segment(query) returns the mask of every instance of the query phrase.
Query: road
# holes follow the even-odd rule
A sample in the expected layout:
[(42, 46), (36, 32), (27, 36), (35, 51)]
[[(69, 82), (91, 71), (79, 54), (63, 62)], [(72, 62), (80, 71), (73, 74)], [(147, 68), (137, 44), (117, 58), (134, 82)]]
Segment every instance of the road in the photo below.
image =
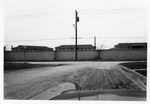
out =
[[(136, 83), (134, 83), (134, 79), (130, 77), (132, 75), (126, 76), (130, 73), (128, 73), (122, 70), (122, 69), (118, 64), (122, 62), (44, 62), (41, 64), (65, 64), (65, 65), (54, 67), (48, 67), (32, 68), (20, 70), (15, 70), (10, 72), (4, 73), (4, 99), (30, 99), (35, 96), (49, 89), (50, 88), (63, 82), (71, 82), (76, 83), (80, 86), (82, 90), (90, 90), (109, 89), (127, 89), (142, 90), (143, 87), (140, 87), (144, 85), (146, 86), (146, 80), (141, 79)], [(138, 83), (142, 84), (143, 85), (138, 85)]]

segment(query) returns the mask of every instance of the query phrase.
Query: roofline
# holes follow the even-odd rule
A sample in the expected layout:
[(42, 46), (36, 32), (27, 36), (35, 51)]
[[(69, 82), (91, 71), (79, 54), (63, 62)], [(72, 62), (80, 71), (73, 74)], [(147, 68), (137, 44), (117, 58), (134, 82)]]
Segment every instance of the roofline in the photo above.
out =
[(117, 45), (122, 44), (147, 44), (147, 42), (144, 42), (140, 43), (120, 43)]
[[(96, 47), (91, 44), (81, 44), (79, 45), (78, 44), (77, 46), (94, 46), (92, 47)], [(76, 46), (75, 45), (61, 45), (54, 48), (65, 46)]]
[[(13, 47), (11, 48), (16, 48), (20, 46), (23, 47), (23, 46), (32, 47), (40, 47), (45, 48), (49, 48), (51, 47), (43, 46), (39, 46), (27, 45), (18, 45), (17, 47)], [(53, 49), (52, 47), (51, 49)]]

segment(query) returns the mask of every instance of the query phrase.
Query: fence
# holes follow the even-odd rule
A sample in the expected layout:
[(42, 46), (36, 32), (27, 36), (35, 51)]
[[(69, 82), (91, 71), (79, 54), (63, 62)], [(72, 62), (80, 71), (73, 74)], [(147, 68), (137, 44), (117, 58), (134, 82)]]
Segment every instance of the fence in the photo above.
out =
[[(147, 60), (147, 50), (128, 50), (124, 51), (108, 50), (98, 50), (92, 51), (88, 50), (90, 51), (78, 51), (78, 60), (95, 60), (116, 61), (122, 60), (126, 61), (131, 60)], [(38, 52), (32, 51), (23, 52), (6, 51), (4, 54), (4, 60), (7, 61), (22, 61), (26, 59), (28, 61), (70, 61), (75, 60), (75, 52), (73, 51), (43, 51), (45, 52), (37, 51)]]

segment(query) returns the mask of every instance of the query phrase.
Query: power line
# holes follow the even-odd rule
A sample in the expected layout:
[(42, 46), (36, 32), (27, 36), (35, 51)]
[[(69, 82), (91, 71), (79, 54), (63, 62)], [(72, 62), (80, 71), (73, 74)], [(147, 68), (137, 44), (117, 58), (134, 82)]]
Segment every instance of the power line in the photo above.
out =
[(140, 12), (147, 11), (147, 9), (98, 9), (94, 10), (83, 10), (80, 12), (84, 11), (82, 12), (113, 12), (111, 13), (116, 12), (123, 12), (121, 13), (128, 12)]
[[(45, 39), (41, 39), (27, 40), (17, 40), (3, 41), (6, 42), (20, 42), (33, 41), (43, 41), (56, 40), (61, 40), (70, 39), (74, 39), (71, 37), (69, 38), (57, 38)], [(134, 39), (132, 38), (136, 39), (134, 38), (140, 38), (138, 39), (143, 38), (148, 38), (146, 37), (97, 37), (95, 38), (102, 39), (116, 39), (114, 38), (119, 39), (130, 39), (128, 38)], [(93, 39), (93, 37), (80, 37), (80, 39)]]
[[(98, 38), (104, 39), (107, 38), (111, 39), (118, 38), (148, 38), (146, 37), (95, 37)], [(86, 39), (91, 39), (92, 38), (93, 40), (93, 37), (81, 37), (82, 40), (83, 38)]]
[(148, 9), (144, 8), (138, 9), (139, 8), (135, 9), (101, 9), (87, 10), (79, 10), (80, 12), (84, 11), (82, 12), (99, 12), (106, 11), (104, 12), (111, 11), (111, 12), (118, 11), (122, 11), (120, 12), (127, 11), (133, 11), (131, 12), (138, 11), (146, 11)]
[(6, 42), (19, 42), (32, 41), (45, 41), (54, 40), (58, 40), (69, 39), (71, 38), (54, 38), (50, 39), (40, 39), (28, 40), (15, 40), (13, 41), (14, 40), (7, 41), (3, 41)]
[(96, 37), (99, 38), (148, 38), (146, 37)]
[(71, 11), (59, 11), (55, 12), (46, 12), (40, 13), (28, 14), (20, 15), (8, 16), (4, 16), (7, 17), (15, 17), (26, 16), (39, 15), (54, 14), (62, 13), (69, 12), (73, 12)]
[[(137, 12), (145, 11), (148, 9), (96, 9), (94, 10), (79, 10), (80, 14), (96, 13), (100, 13), (98, 12), (105, 13), (109, 12), (112, 13), (122, 13)], [(66, 15), (73, 15), (73, 14), (73, 11), (58, 11), (56, 12), (45, 12), (41, 13), (29, 14), (20, 15), (8, 16), (4, 16), (7, 18), (14, 18), (12, 19), (16, 18), (14, 19), (27, 18), (40, 17), (46, 15), (50, 16), (61, 15), (65, 15), (63, 14), (66, 13), (70, 13), (68, 12), (72, 13), (72, 14), (65, 14)]]
[[(33, 18), (37, 17), (41, 17), (47, 15), (45, 16), (50, 16), (63, 15), (72, 15), (73, 13), (71, 12), (73, 11), (61, 11), (57, 12), (48, 12), (44, 13), (46, 12), (41, 13), (29, 14), (19, 15), (7, 16), (4, 17), (8, 18), (14, 18), (12, 19), (16, 18), (14, 19), (27, 18), (31, 18), (35, 17)], [(72, 13), (72, 14), (65, 14), (67, 13)]]

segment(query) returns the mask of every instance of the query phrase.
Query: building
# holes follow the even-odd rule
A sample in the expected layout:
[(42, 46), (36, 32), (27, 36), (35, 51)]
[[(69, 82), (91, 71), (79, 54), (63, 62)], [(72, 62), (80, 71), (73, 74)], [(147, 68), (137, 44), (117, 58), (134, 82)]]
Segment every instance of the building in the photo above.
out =
[(116, 47), (112, 49), (114, 50), (146, 50), (147, 48), (147, 43), (118, 43), (120, 44), (113, 46)]
[(4, 47), (4, 53), (6, 51), (6, 47)]
[(23, 50), (30, 51), (53, 51), (53, 48), (51, 48), (44, 46), (32, 46), (24, 45), (20, 45), (16, 47), (12, 47), (12, 51), (25, 51)]
[[(55, 47), (56, 52), (57, 51), (71, 51), (75, 50), (75, 45), (61, 45), (57, 47)], [(96, 47), (91, 45), (92, 44), (87, 44), (85, 45), (77, 45), (77, 50), (96, 50)]]

